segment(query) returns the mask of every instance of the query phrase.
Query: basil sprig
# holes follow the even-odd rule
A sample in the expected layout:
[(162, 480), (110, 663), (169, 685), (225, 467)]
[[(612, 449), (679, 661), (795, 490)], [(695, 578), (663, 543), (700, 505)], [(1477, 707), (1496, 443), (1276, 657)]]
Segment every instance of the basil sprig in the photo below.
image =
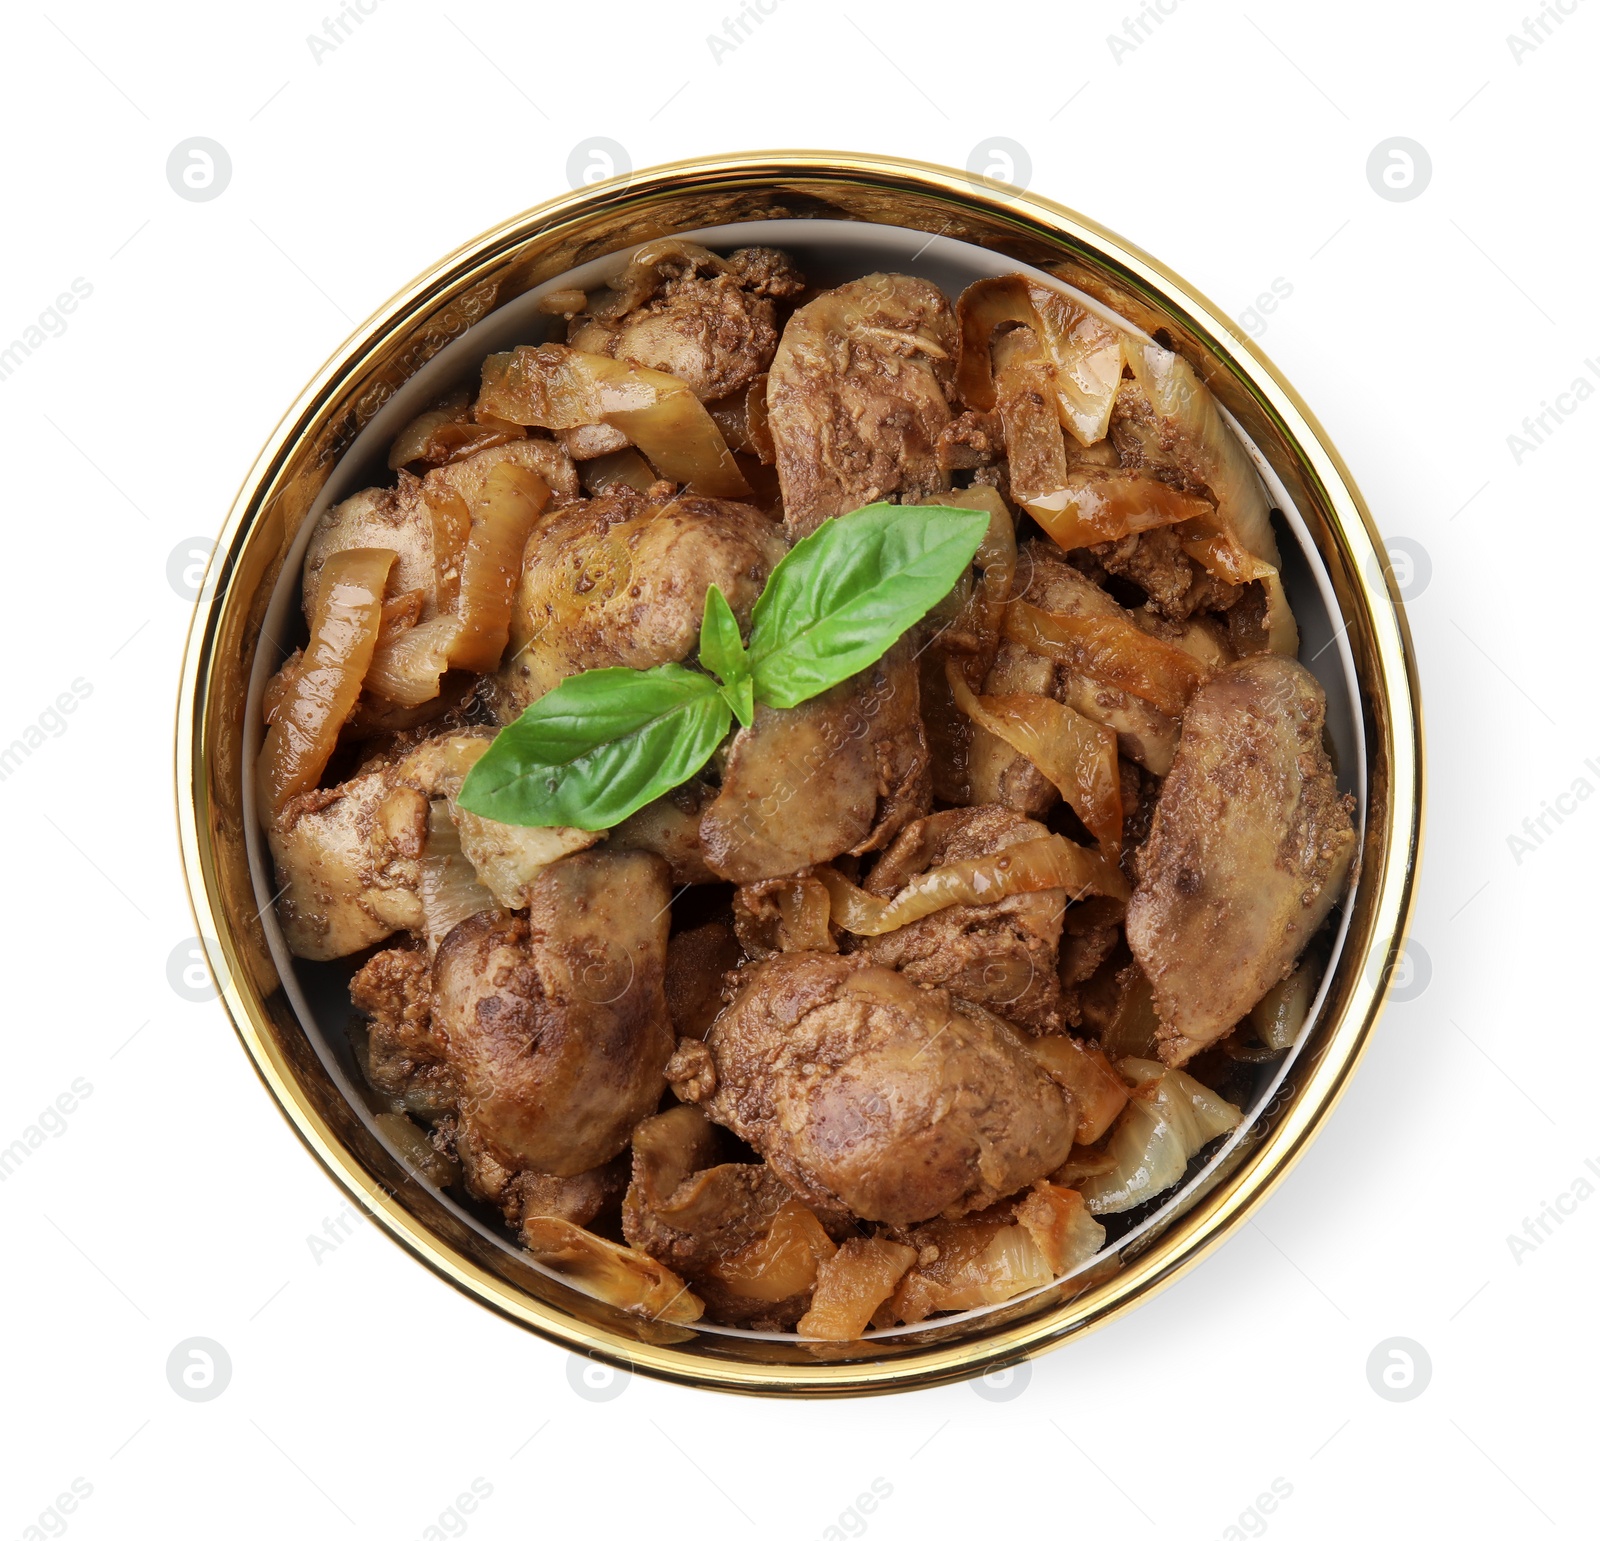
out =
[(708, 588), (698, 650), (701, 672), (677, 663), (644, 670), (613, 668), (588, 671), (566, 679), (504, 728), (471, 770), (458, 795), (461, 808), (512, 825), (608, 830), (702, 769), (736, 720), (749, 727), (757, 702), (776, 708), (795, 707), (869, 667), (952, 589), (989, 529), (989, 513), (956, 507), (874, 504), (828, 522), (796, 545), (775, 567), (753, 611), (748, 645), (726, 598), (714, 584)]

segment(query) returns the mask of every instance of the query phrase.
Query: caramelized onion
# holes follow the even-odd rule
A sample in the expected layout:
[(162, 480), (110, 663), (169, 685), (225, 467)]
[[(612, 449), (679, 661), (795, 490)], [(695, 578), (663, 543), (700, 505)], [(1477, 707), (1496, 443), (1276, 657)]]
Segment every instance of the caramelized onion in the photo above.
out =
[(974, 695), (952, 661), (947, 667), (948, 683), (955, 702), (971, 720), (1029, 760), (1055, 786), (1107, 855), (1120, 855), (1123, 817), (1116, 733), (1051, 698), (1029, 693), (980, 697)]
[(1193, 693), (1208, 675), (1192, 654), (1145, 631), (1118, 616), (1052, 614), (1017, 599), (1007, 607), (1005, 635), (1027, 649), (1064, 664), (1079, 673), (1137, 696), (1169, 716), (1180, 717)]
[(1026, 1039), (1024, 1043), (1050, 1077), (1071, 1093), (1079, 1119), (1074, 1138), (1077, 1145), (1093, 1144), (1104, 1136), (1128, 1101), (1129, 1090), (1101, 1048), (1090, 1047), (1065, 1034)]
[(479, 408), (516, 423), (559, 430), (601, 421), (620, 430), (643, 453), (661, 477), (685, 485), (690, 492), (711, 497), (741, 497), (750, 490), (715, 422), (687, 384), (665, 373), (553, 343), (490, 356), (485, 362)]
[(1289, 976), (1270, 989), (1250, 1012), (1251, 1021), (1261, 1042), (1270, 1050), (1280, 1051), (1293, 1046), (1303, 1026), (1318, 982), (1317, 976), (1319, 960), (1308, 958), (1302, 960)]
[(917, 1228), (912, 1239), (933, 1251), (934, 1256), (910, 1269), (882, 1314), (911, 1326), (939, 1311), (963, 1311), (1001, 1303), (1053, 1281), (1055, 1272), (1025, 1225), (973, 1218), (953, 1221), (939, 1221)]
[(475, 420), (466, 388), (461, 388), (438, 406), (422, 413), (403, 428), (393, 443), (388, 459), (389, 469), (394, 470), (418, 462), (436, 466), (456, 461), (483, 449), (526, 438), (523, 427), (508, 422)]
[(622, 486), (647, 493), (659, 478), (636, 449), (629, 447), (581, 463), (579, 467), (580, 480), (585, 492), (592, 496), (614, 487)]
[(1057, 546), (1066, 551), (1123, 538), (1127, 535), (1212, 515), (1212, 506), (1202, 498), (1181, 492), (1144, 472), (1092, 469), (1071, 471), (1050, 494), (1026, 498), (1017, 493), (1039, 525)]
[(919, 689), (924, 728), (928, 740), (936, 795), (943, 801), (964, 804), (969, 798), (970, 721), (954, 701), (944, 668), (948, 657), (974, 690), (980, 688), (998, 653), (1006, 606), (1015, 580), (1017, 553), (1014, 518), (996, 489), (982, 485), (927, 498), (926, 504), (960, 506), (990, 513), (990, 526), (972, 561), (981, 575), (977, 583), (958, 585), (959, 605), (919, 658)]
[(658, 1321), (689, 1324), (702, 1317), (703, 1304), (672, 1271), (648, 1255), (607, 1240), (567, 1220), (548, 1216), (525, 1217), (521, 1230), (522, 1243), (536, 1259), (586, 1293), (624, 1311)]
[(1080, 1189), (1091, 1213), (1106, 1214), (1128, 1210), (1166, 1190), (1181, 1179), (1191, 1159), (1211, 1140), (1237, 1126), (1242, 1116), (1238, 1109), (1183, 1072), (1147, 1059), (1123, 1059), (1117, 1067), (1135, 1088), (1105, 1148), (1113, 1163), (1108, 1171), (1085, 1179)]
[[(1268, 612), (1268, 646), (1272, 652), (1292, 657), (1298, 649), (1298, 635), (1278, 571), (1281, 564), (1264, 488), (1241, 442), (1225, 422), (1211, 394), (1185, 359), (1153, 343), (1138, 345), (1129, 342), (1126, 361), (1163, 425), (1163, 435), (1178, 444), (1185, 469), (1208, 487), (1217, 506), (1209, 529), (1197, 532), (1203, 549), (1189, 550), (1211, 572), (1229, 582), (1262, 581), (1266, 591)], [(1230, 566), (1249, 576), (1230, 577), (1225, 567)], [(1259, 568), (1248, 568), (1247, 558), (1255, 558)], [(1225, 537), (1220, 545), (1211, 536)]]
[(1105, 1230), (1090, 1214), (1081, 1193), (1040, 1179), (1017, 1207), (1017, 1220), (1028, 1232), (1054, 1274), (1059, 1277), (1099, 1251), (1105, 1240)]
[(796, 1326), (801, 1337), (835, 1341), (853, 1341), (865, 1333), (875, 1311), (891, 1294), (918, 1257), (916, 1249), (885, 1238), (850, 1238), (840, 1245), (833, 1257), (820, 1262), (811, 1306)]
[(372, 695), (399, 706), (417, 707), (439, 696), (441, 677), (450, 666), (450, 658), (460, 630), (459, 616), (449, 614), (437, 616), (402, 633), (375, 653), (365, 678), (365, 688)]
[(1069, 474), (1065, 441), (1053, 395), (1049, 371), (1034, 333), (1023, 328), (1003, 336), (995, 348), (996, 372), (996, 409), (1000, 416), (1012, 494), (1025, 508), (1048, 514), (1060, 499)]
[(418, 863), (419, 877), (418, 889), (429, 947), (435, 950), (454, 927), (469, 916), (497, 907), (494, 895), (480, 883), (476, 870), (463, 852), (457, 829), (443, 800), (430, 802), (427, 841)]
[[(543, 478), (529, 469), (506, 461), (491, 470), (481, 498), (471, 510), (457, 492), (446, 492), (431, 499), (441, 594), (450, 593), (453, 610), (401, 632), (377, 648), (365, 681), (369, 693), (402, 706), (417, 706), (439, 695), (441, 677), (450, 667), (483, 674), (497, 668), (508, 638), (514, 598), (527, 542), (551, 493)], [(460, 555), (440, 556), (454, 547)]]
[(330, 554), (323, 568), (309, 641), (265, 734), (257, 766), (259, 802), (268, 823), (291, 797), (315, 787), (335, 747), (339, 731), (353, 710), (375, 648), (382, 621), (383, 590), (397, 555), (389, 550), (358, 548)]
[(805, 1292), (815, 1283), (819, 1265), (834, 1255), (835, 1245), (812, 1212), (797, 1200), (786, 1200), (778, 1210), (768, 1231), (732, 1254), (721, 1258), (706, 1271), (730, 1292), (744, 1298), (771, 1304)]
[(913, 879), (891, 900), (869, 894), (831, 867), (820, 867), (815, 874), (830, 890), (833, 923), (857, 935), (881, 936), (927, 915), (957, 905), (979, 906), (994, 903), (1012, 894), (1064, 889), (1073, 900), (1091, 892), (1126, 899), (1131, 892), (1119, 869), (1106, 858), (1053, 833), (1004, 848), (992, 856), (955, 861), (929, 870)]
[(990, 346), (996, 326), (1014, 321), (1034, 330), (1050, 372), (1051, 390), (1062, 426), (1085, 448), (1105, 438), (1123, 367), (1123, 335), (1062, 292), (1019, 274), (980, 280), (967, 287), (958, 301), (961, 345), (957, 376), (957, 390), (968, 406), (986, 412), (996, 405)]
[(536, 472), (508, 461), (491, 469), (481, 499), (471, 510), (471, 528), (462, 562), (458, 613), (462, 627), (451, 653), (451, 665), (476, 672), (487, 672), (497, 668), (507, 643), (513, 603), (528, 540), (551, 495), (548, 484)]

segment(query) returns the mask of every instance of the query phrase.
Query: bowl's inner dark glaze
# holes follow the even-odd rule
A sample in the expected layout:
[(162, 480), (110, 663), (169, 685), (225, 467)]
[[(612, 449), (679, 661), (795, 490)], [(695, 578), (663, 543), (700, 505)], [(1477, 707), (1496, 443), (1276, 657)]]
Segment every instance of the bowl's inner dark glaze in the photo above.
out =
[[(299, 605), (301, 559), (315, 521), (328, 506), (365, 487), (393, 481), (385, 460), (398, 429), (447, 389), (475, 379), (486, 355), (509, 347), (552, 340), (561, 321), (538, 313), (538, 300), (552, 288), (595, 288), (624, 265), (632, 249), (624, 249), (541, 284), (505, 304), (451, 343), (394, 393), (340, 458), (299, 531), (267, 609), (252, 672), (244, 725), (244, 808), (254, 807), (253, 767), (260, 740), (260, 696), (277, 663), (305, 637)], [(953, 301), (970, 281), (993, 274), (1026, 271), (1062, 288), (1060, 281), (995, 252), (949, 238), (895, 226), (829, 219), (777, 219), (684, 232), (684, 237), (723, 252), (754, 243), (790, 250), (814, 284), (832, 285), (876, 271), (910, 272), (938, 284)], [(1360, 821), (1368, 809), (1367, 747), (1352, 652), (1327, 573), (1303, 516), (1263, 456), (1245, 439), (1268, 490), (1283, 559), (1283, 580), (1301, 631), (1301, 661), (1316, 675), (1327, 694), (1329, 739), (1342, 790), (1354, 794)], [(373, 1124), (361, 1092), (350, 1040), (349, 960), (317, 965), (290, 956), (276, 921), (271, 865), (260, 829), (251, 821), (245, 831), (255, 896), (284, 991), (316, 1056), (370, 1135), (403, 1167), (407, 1164)], [(1097, 1274), (1107, 1255), (1153, 1237), (1229, 1167), (1293, 1069), (1321, 1011), (1347, 938), (1349, 902), (1335, 918), (1331, 952), (1299, 1042), (1282, 1060), (1257, 1067), (1242, 1104), (1246, 1116), (1239, 1129), (1196, 1157), (1181, 1183), (1137, 1209), (1106, 1217), (1107, 1249), (1078, 1271)], [(540, 1269), (514, 1242), (488, 1210), (434, 1189), (438, 1201), (510, 1263), (512, 1275)], [(697, 1334), (794, 1343), (793, 1337), (697, 1323)], [(1009, 1319), (1030, 1296), (1006, 1304), (939, 1320), (939, 1327), (1004, 1312)], [(866, 1334), (877, 1341), (924, 1336), (926, 1328), (898, 1328)], [(1140, 330), (1078, 290), (1074, 297), (1136, 333)]]

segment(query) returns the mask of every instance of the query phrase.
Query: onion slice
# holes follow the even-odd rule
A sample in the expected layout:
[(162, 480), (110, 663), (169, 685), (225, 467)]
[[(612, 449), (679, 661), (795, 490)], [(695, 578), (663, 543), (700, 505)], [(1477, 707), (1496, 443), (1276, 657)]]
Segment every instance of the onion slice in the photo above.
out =
[(1070, 471), (1054, 492), (1023, 499), (1033, 517), (1054, 543), (1066, 552), (1189, 520), (1210, 518), (1215, 512), (1207, 500), (1177, 490), (1145, 472), (1096, 469)]
[(1120, 616), (1051, 613), (1016, 599), (1007, 606), (1005, 634), (1008, 639), (1091, 678), (1139, 697), (1170, 717), (1180, 717), (1194, 693), (1207, 677), (1207, 672), (1192, 654), (1147, 632)]
[(697, 1321), (703, 1313), (703, 1304), (671, 1270), (647, 1254), (609, 1241), (567, 1220), (551, 1216), (534, 1216), (523, 1219), (520, 1239), (534, 1258), (586, 1293), (624, 1311), (656, 1321), (681, 1324)]
[(577, 351), (562, 344), (548, 344), (492, 355), (485, 361), (478, 410), (517, 423), (559, 431), (601, 421), (620, 430), (645, 455), (660, 476), (685, 486), (689, 492), (710, 497), (742, 497), (750, 490), (715, 422), (687, 384), (668, 374), (604, 356)]
[(981, 411), (992, 410), (996, 401), (990, 346), (996, 326), (1013, 321), (1034, 329), (1049, 369), (1053, 396), (1062, 426), (1085, 448), (1105, 438), (1123, 367), (1123, 335), (1063, 293), (1019, 274), (979, 280), (964, 291), (956, 306), (962, 335), (956, 388), (967, 405)]
[(1046, 696), (1026, 693), (976, 697), (952, 660), (947, 665), (948, 684), (956, 704), (977, 724), (1029, 760), (1058, 790), (1097, 841), (1102, 851), (1115, 859), (1120, 855), (1123, 817), (1116, 733)]
[[(1217, 502), (1210, 534), (1226, 538), (1221, 547), (1209, 541), (1204, 556), (1198, 549), (1189, 552), (1215, 575), (1231, 582), (1262, 581), (1267, 594), (1268, 648), (1274, 653), (1293, 657), (1298, 649), (1298, 634), (1279, 575), (1281, 559), (1271, 525), (1266, 493), (1245, 448), (1222, 417), (1213, 396), (1184, 358), (1156, 344), (1130, 345), (1125, 349), (1129, 366), (1163, 425), (1164, 435), (1179, 446), (1185, 470), (1203, 482)], [(1229, 578), (1224, 562), (1249, 575)], [(1247, 569), (1246, 558), (1255, 558), (1258, 565)]]
[(459, 494), (449, 491), (429, 501), (434, 520), (436, 568), (440, 575), (440, 595), (451, 594), (452, 613), (441, 614), (385, 640), (376, 650), (364, 684), (370, 693), (401, 706), (417, 706), (439, 695), (441, 677), (450, 667), (483, 674), (497, 668), (507, 642), (524, 549), (551, 494), (547, 482), (531, 469), (507, 462), (491, 469), (481, 498), (470, 510)]
[(954, 861), (917, 876), (890, 901), (868, 893), (830, 866), (814, 871), (830, 892), (833, 922), (856, 935), (875, 936), (891, 932), (927, 915), (956, 905), (985, 906), (1013, 894), (1065, 889), (1073, 900), (1091, 892), (1123, 899), (1130, 897), (1130, 888), (1117, 866), (1102, 856), (1055, 834), (1009, 846), (992, 856)]
[(446, 800), (430, 802), (427, 841), (418, 863), (419, 877), (418, 889), (430, 951), (434, 951), (457, 924), (475, 914), (496, 908), (496, 898), (479, 880), (476, 870), (464, 853), (456, 826), (451, 818)]
[(397, 554), (390, 550), (361, 548), (332, 553), (323, 567), (309, 642), (276, 706), (257, 761), (258, 797), (266, 823), (294, 796), (315, 787), (333, 751), (341, 727), (353, 711), (382, 626), (383, 591)]
[(1180, 1181), (1191, 1159), (1212, 1139), (1235, 1128), (1242, 1119), (1241, 1111), (1183, 1072), (1170, 1069), (1152, 1060), (1122, 1059), (1117, 1068), (1135, 1088), (1105, 1147), (1114, 1161), (1109, 1171), (1085, 1178), (1079, 1189), (1093, 1214), (1117, 1213), (1132, 1208)]

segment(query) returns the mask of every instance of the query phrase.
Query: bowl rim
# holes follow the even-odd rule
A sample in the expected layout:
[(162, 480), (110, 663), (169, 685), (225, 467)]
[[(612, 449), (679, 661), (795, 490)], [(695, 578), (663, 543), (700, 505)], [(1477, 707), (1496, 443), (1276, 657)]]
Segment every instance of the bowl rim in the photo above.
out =
[[(884, 155), (788, 150), (695, 157), (586, 186), (517, 213), (431, 265), (357, 326), (319, 369), (274, 429), (240, 486), (218, 538), (185, 642), (175, 733), (175, 797), (184, 879), (197, 930), (229, 1021), (284, 1117), (335, 1182), (411, 1254), (479, 1303), (561, 1346), (619, 1367), (683, 1384), (734, 1392), (823, 1396), (867, 1394), (940, 1384), (992, 1372), (1120, 1317), (1202, 1261), (1267, 1198), (1299, 1159), (1340, 1098), (1368, 1044), (1401, 951), (1415, 895), (1424, 819), (1424, 762), (1419, 681), (1404, 608), (1376, 526), (1343, 461), (1300, 396), (1222, 310), (1156, 259), (1063, 204), (950, 168)], [(1381, 759), (1386, 773), (1368, 798), (1384, 802), (1380, 872), (1360, 875), (1376, 882), (1365, 937), (1346, 940), (1359, 954), (1360, 972), (1308, 1075), (1278, 1123), (1245, 1164), (1220, 1181), (1198, 1213), (1184, 1215), (1105, 1283), (976, 1339), (939, 1343), (874, 1362), (748, 1363), (621, 1336), (534, 1298), (451, 1248), (368, 1172), (313, 1103), (270, 1029), (262, 996), (228, 920), (219, 886), (210, 772), (214, 748), (208, 690), (241, 550), (276, 491), (291, 452), (334, 396), (405, 320), (497, 258), (606, 207), (631, 208), (698, 185), (745, 187), (798, 180), (887, 192), (914, 192), (1010, 222), (1049, 246), (1089, 251), (1121, 268), (1190, 326), (1266, 406), (1323, 500), (1330, 523), (1359, 559), (1345, 565), (1350, 598), (1365, 622), (1370, 660), (1383, 684), (1381, 712), (1369, 729), (1369, 760)]]

